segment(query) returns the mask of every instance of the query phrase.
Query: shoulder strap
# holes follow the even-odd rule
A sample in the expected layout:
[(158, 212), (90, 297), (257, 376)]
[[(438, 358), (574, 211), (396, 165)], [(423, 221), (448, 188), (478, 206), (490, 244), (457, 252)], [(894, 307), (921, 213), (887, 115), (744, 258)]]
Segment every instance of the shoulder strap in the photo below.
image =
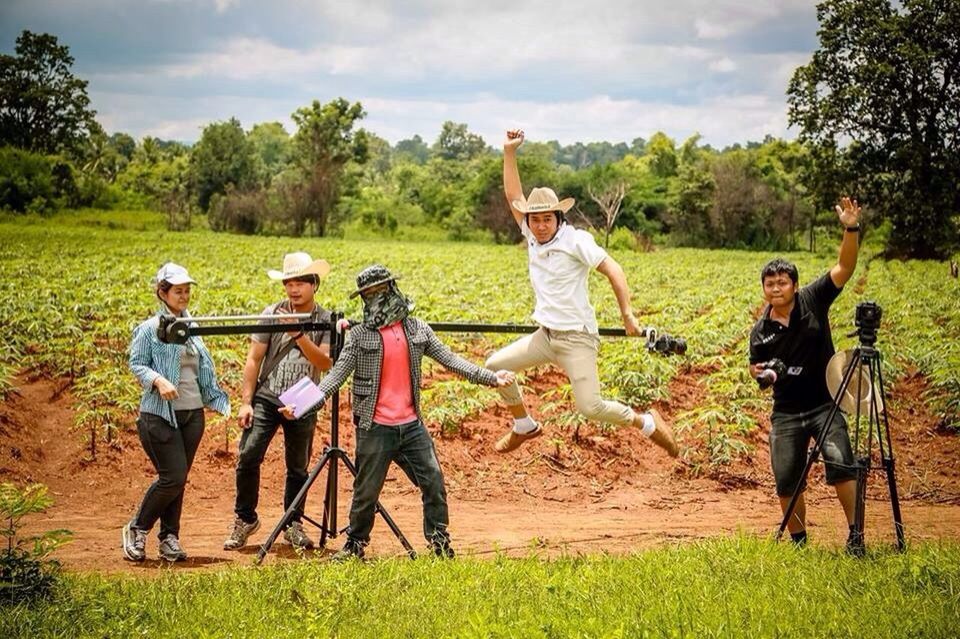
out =
[(296, 343), (295, 340), (291, 340), (278, 350), (272, 358), (264, 362), (261, 367), (256, 386), (259, 388), (270, 374), (279, 364), (288, 353), (292, 350)]
[[(262, 363), (258, 377), (256, 387), (258, 389), (289, 352), (295, 347), (295, 340), (291, 340), (275, 353), (273, 357), (266, 360)], [(274, 306), (273, 314), (276, 314), (276, 309), (284, 306), (287, 303), (286, 300)], [(271, 340), (275, 336), (282, 335), (279, 333), (272, 333)]]

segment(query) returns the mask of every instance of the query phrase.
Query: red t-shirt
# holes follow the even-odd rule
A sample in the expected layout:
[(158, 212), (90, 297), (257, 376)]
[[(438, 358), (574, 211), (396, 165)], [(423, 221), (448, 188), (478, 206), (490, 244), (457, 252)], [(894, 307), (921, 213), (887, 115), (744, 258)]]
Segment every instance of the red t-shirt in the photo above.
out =
[(373, 418), (374, 423), (384, 425), (399, 425), (415, 421), (418, 417), (414, 406), (409, 353), (407, 339), (401, 321), (379, 329), (383, 344), (383, 357), (378, 396)]

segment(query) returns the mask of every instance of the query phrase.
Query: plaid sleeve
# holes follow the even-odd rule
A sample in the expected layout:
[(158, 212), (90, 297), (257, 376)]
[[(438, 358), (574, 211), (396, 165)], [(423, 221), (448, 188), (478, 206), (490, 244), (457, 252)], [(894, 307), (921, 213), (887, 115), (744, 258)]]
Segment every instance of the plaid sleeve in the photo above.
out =
[(493, 386), (497, 385), (496, 375), (491, 371), (466, 360), (453, 352), (441, 342), (432, 329), (426, 323), (418, 322), (420, 330), (425, 332), (428, 338), (425, 353), (446, 368), (460, 375), (472, 383)]
[(357, 349), (355, 340), (349, 338), (332, 368), (323, 378), (318, 385), (319, 390), (323, 393), (324, 397), (329, 397), (338, 390), (355, 369), (357, 360)]

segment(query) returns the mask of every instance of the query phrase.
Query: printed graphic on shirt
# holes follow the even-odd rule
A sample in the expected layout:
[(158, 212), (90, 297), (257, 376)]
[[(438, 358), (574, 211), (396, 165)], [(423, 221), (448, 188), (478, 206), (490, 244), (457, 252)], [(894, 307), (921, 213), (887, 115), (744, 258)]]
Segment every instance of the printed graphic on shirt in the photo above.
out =
[(270, 392), (279, 395), (306, 375), (319, 382), (320, 374), (298, 348), (292, 348), (265, 380), (264, 384)]

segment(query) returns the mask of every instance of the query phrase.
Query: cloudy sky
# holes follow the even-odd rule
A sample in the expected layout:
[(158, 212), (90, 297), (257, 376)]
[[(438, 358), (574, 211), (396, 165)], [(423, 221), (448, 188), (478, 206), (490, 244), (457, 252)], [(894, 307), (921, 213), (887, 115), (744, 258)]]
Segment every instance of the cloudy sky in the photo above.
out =
[(74, 73), (89, 81), (88, 92), (106, 130), (194, 142), (206, 123), (236, 116), (246, 129), (258, 122), (278, 120), (291, 130), (290, 113), (316, 99), (326, 101), (340, 96), (362, 103), (368, 114), (361, 125), (393, 142), (417, 134), (432, 143), (444, 120), (460, 121), (498, 147), (505, 127), (522, 126), (530, 139), (568, 142), (596, 140), (627, 141), (662, 130), (681, 141), (697, 131), (713, 146), (763, 139), (764, 134), (793, 137), (786, 127), (785, 86), (795, 67), (806, 62), (817, 45), (814, 0), (517, 0), (387, 1), (317, 0), (0, 0), (0, 52), (12, 54), (17, 36), (23, 29), (54, 34), (75, 56)]

